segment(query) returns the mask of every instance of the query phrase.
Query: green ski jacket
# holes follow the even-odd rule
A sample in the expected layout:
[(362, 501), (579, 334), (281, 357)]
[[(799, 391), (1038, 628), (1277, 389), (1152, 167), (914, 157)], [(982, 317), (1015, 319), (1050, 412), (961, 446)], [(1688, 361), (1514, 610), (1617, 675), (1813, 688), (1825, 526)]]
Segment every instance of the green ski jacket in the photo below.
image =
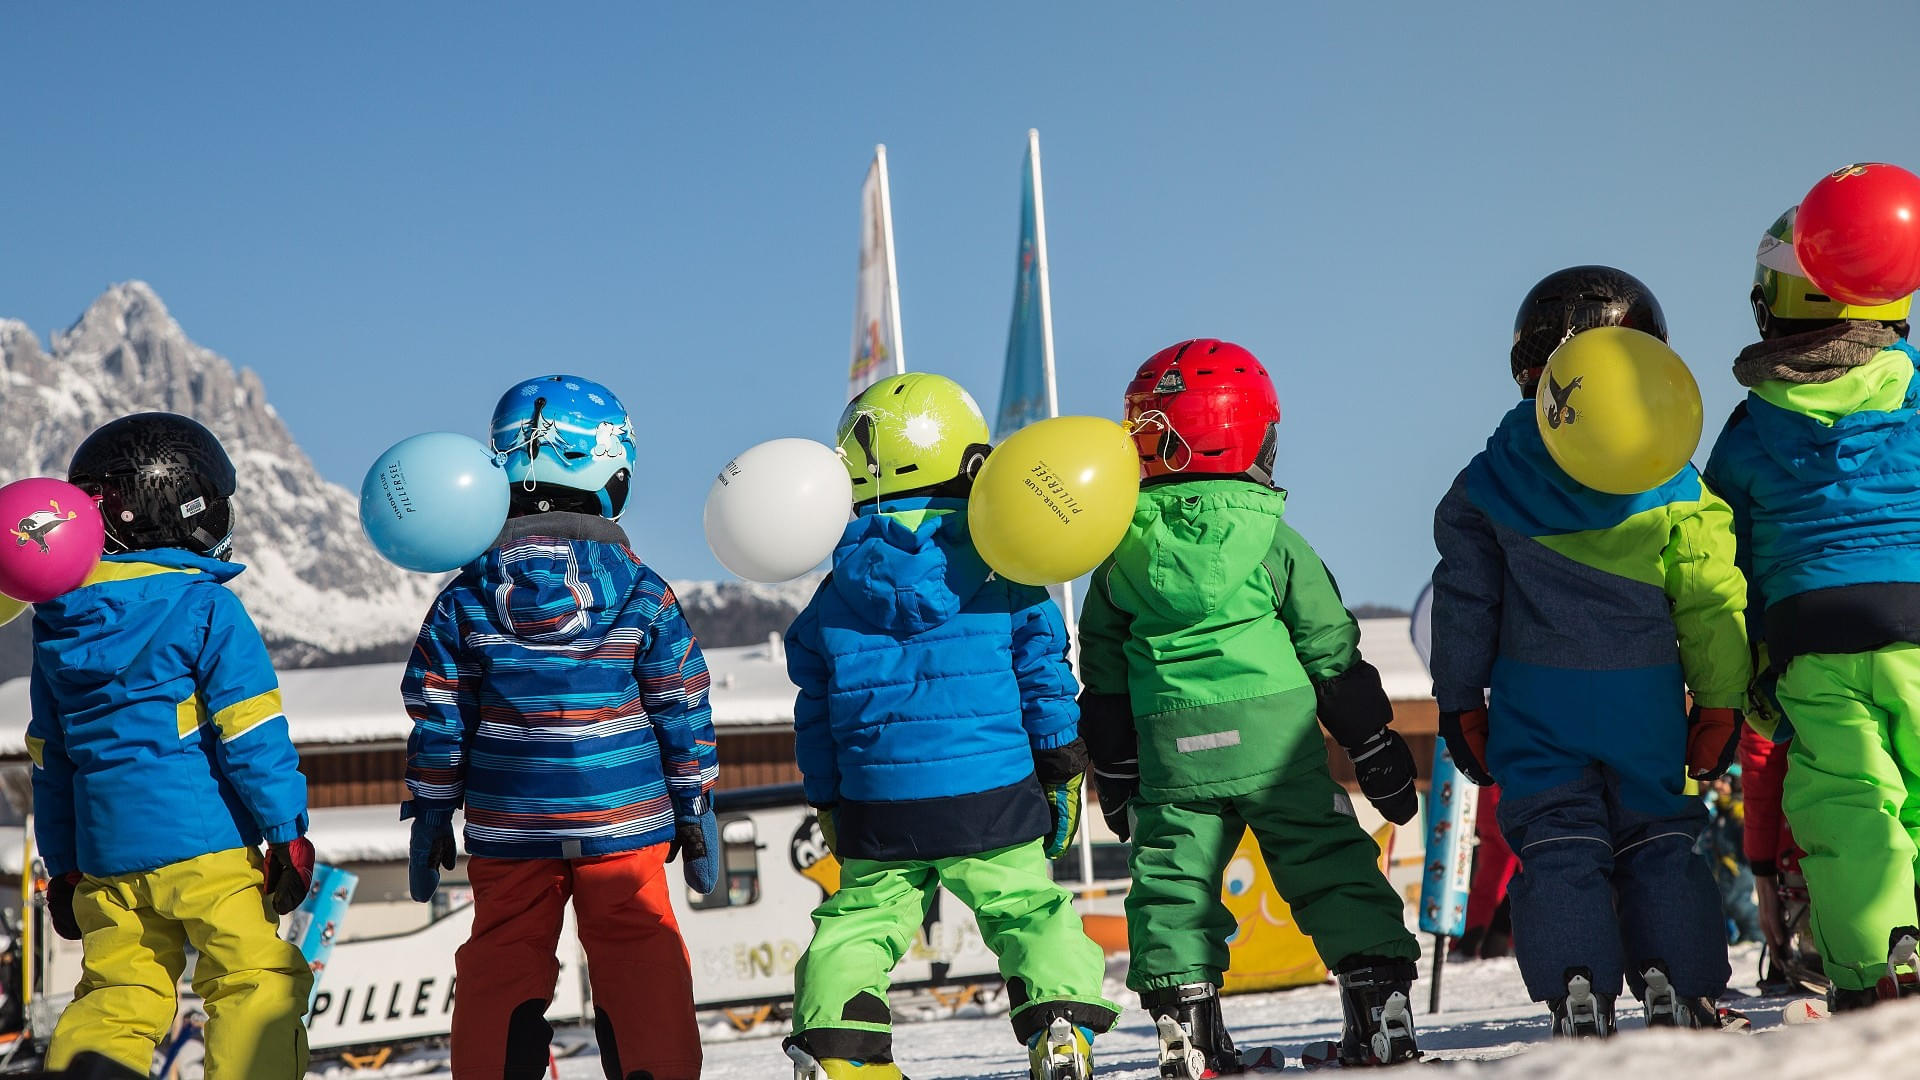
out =
[(1316, 686), (1329, 683), (1359, 662), (1357, 623), (1343, 605), (1332, 577), (1306, 541), (1282, 520), (1285, 494), (1244, 481), (1223, 479), (1170, 482), (1142, 490), (1128, 532), (1113, 555), (1096, 570), (1079, 622), (1082, 682), (1091, 695), (1127, 695), (1137, 731), (1141, 799), (1160, 803), (1247, 795), (1303, 768), (1324, 767), (1324, 744), (1316, 719)]

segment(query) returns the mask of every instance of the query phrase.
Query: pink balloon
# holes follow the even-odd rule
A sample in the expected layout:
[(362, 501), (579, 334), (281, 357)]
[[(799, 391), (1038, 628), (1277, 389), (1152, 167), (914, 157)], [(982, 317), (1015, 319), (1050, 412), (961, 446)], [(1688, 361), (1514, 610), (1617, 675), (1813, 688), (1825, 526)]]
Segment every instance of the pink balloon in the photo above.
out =
[(0, 594), (31, 604), (44, 603), (79, 586), (99, 562), (104, 548), (104, 525), (94, 500), (78, 487), (57, 479), (31, 476), (0, 488)]

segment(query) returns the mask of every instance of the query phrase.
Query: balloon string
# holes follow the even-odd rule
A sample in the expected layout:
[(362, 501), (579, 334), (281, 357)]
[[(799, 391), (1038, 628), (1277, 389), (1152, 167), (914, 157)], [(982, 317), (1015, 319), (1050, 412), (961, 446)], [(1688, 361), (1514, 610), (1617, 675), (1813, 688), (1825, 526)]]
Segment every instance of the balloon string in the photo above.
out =
[[(1194, 454), (1191, 445), (1171, 422), (1169, 417), (1161, 410), (1147, 410), (1129, 425), (1129, 433), (1138, 432), (1151, 433), (1156, 430), (1163, 431), (1169, 437), (1162, 440), (1161, 460), (1172, 472), (1182, 472), (1191, 465)], [(1186, 452), (1185, 461), (1175, 465), (1173, 455), (1176, 446)]]

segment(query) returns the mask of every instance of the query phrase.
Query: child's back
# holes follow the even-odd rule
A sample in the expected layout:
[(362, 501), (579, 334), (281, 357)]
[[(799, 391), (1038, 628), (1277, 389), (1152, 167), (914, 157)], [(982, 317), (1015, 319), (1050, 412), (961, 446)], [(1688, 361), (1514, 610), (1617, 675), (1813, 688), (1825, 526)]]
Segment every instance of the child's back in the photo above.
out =
[(81, 587), (36, 607), (28, 748), (33, 761), (36, 839), (50, 873), (47, 904), (56, 933), (84, 941), (83, 976), (53, 1035), (47, 1058), (55, 1069), (89, 1049), (144, 1074), (172, 1021), (188, 943), (199, 952), (193, 984), (208, 1011), (206, 1073), (213, 1080), (290, 1078), (304, 1074), (308, 1054), (302, 1023), (313, 979), (298, 949), (277, 937), (277, 915), (293, 911), (311, 885), (312, 847), (306, 840), (306, 792), (265, 645), (241, 602), (224, 585), (244, 569), (230, 561), (234, 467), (212, 432), (183, 415), (152, 413), (122, 417), (91, 435), (75, 454), (69, 477), (101, 505), (109, 552)]
[(511, 514), (495, 547), (462, 570), (440, 594), (422, 627), (401, 691), (415, 725), (408, 749), (411, 895), (425, 903), (438, 891), (440, 869), (454, 867), (453, 811), (463, 805), (475, 911), (472, 937), (457, 953), (452, 1043), (454, 1076), (536, 1078), (545, 1075), (552, 1032), (544, 1017), (559, 975), (558, 938), (571, 900), (597, 1008), (598, 1047), (608, 1076), (696, 1080), (702, 1063), (688, 955), (673, 913), (665, 863), (678, 854), (690, 889), (706, 894), (716, 888), (718, 837), (708, 793), (718, 774), (704, 658), (667, 584), (634, 555), (617, 521), (626, 507), (636, 450), (625, 405), (606, 387), (574, 375), (531, 379), (507, 391), (496, 408), (492, 435), (511, 484)]
[(903, 513), (863, 512), (835, 550), (834, 570), (789, 630), (788, 663), (800, 687), (823, 686), (825, 697), (802, 696), (796, 711), (796, 748), (811, 804), (834, 805), (839, 851), (842, 858), (929, 859), (972, 854), (1032, 841), (1052, 830), (1052, 815), (1035, 774), (1035, 752), (1063, 747), (1078, 738), (1064, 623), (1045, 591), (994, 577), (968, 542), (963, 500), (923, 500)]
[[(1500, 783), (1499, 822), (1521, 865), (1510, 891), (1515, 952), (1531, 997), (1550, 1006), (1558, 1034), (1610, 1034), (1614, 1000), (1625, 983), (1641, 997), (1651, 1024), (1712, 1027), (1729, 972), (1716, 889), (1693, 845), (1706, 823), (1704, 805), (1682, 793), (1687, 774), (1711, 778), (1729, 765), (1752, 668), (1742, 618), (1747, 586), (1735, 566), (1730, 511), (1689, 466), (1659, 488), (1636, 495), (1605, 494), (1582, 486), (1554, 462), (1539, 431), (1534, 398), (1548, 356), (1575, 333), (1598, 326), (1623, 326), (1666, 338), (1665, 318), (1644, 283), (1611, 267), (1581, 266), (1548, 275), (1522, 301), (1510, 364), (1523, 397), (1448, 491), (1436, 510), (1432, 669), (1443, 734), (1457, 764), (1479, 783)], [(1557, 404), (1580, 407), (1577, 384)]]
[(1085, 760), (1063, 620), (1044, 590), (1003, 580), (989, 571), (969, 542), (965, 498), (988, 451), (986, 423), (969, 395), (945, 377), (915, 374), (882, 379), (848, 405), (839, 430), (858, 509), (834, 553), (832, 572), (788, 631), (788, 667), (798, 690), (795, 709), (796, 757), (829, 845), (843, 862), (840, 888), (814, 911), (816, 931), (795, 972), (794, 1036), (785, 1044), (801, 1080), (848, 1077), (894, 1080), (888, 974), (909, 949), (942, 885), (973, 911), (1009, 985), (1013, 1034), (1028, 1047), (1031, 1076), (1051, 1077), (1057, 1069), (1091, 1067), (1091, 1039), (1114, 1023), (1119, 1009), (1101, 996), (1105, 960), (1047, 865), (1074, 841)]
[(1403, 903), (1376, 866), (1378, 850), (1328, 770), (1322, 725), (1349, 751), (1364, 791), (1386, 816), (1403, 825), (1417, 813), (1413, 760), (1403, 739), (1388, 726), (1393, 713), (1376, 671), (1360, 657), (1358, 628), (1319, 557), (1283, 519), (1286, 495), (1272, 485), (1279, 409), (1272, 379), (1251, 352), (1228, 342), (1198, 338), (1159, 351), (1138, 370), (1124, 399), (1147, 477), (1128, 530), (1110, 559), (1097, 569), (1080, 620), (1086, 730), (1105, 816), (1134, 847), (1127, 907), (1131, 962), (1127, 981), (1157, 1022), (1162, 1070), (1189, 1069), (1190, 1054), (1223, 1072), (1238, 1071), (1238, 1057), (1222, 1021), (1217, 992), (1228, 966), (1231, 918), (1221, 901), (1222, 876), (1244, 832), (1253, 831), (1272, 876), (1323, 961), (1340, 975), (1346, 1021), (1337, 1055), (1347, 1064), (1388, 1064), (1417, 1054), (1407, 998), (1420, 948), (1403, 925)]
[[(567, 858), (618, 853), (671, 841), (676, 828), (672, 795), (696, 800), (716, 776), (712, 739), (688, 723), (691, 711), (703, 707), (709, 681), (704, 662), (665, 582), (630, 551), (617, 524), (586, 514), (550, 513), (511, 519), (497, 544), (444, 588), (417, 649), (406, 687), (408, 704), (430, 719), (415, 729), (408, 774), (418, 805), (465, 805), (467, 849), (471, 855), (514, 859)], [(423, 706), (458, 695), (458, 708), (428, 712)]]
[(1762, 241), (1752, 298), (1762, 340), (1744, 349), (1733, 365), (1734, 378), (1751, 391), (1716, 441), (1707, 475), (1732, 505), (1764, 640), (1766, 664), (1755, 699), (1777, 698), (1788, 724), (1772, 709), (1755, 710), (1755, 727), (1791, 743), (1780, 796), (1796, 840), (1805, 847), (1804, 871), (1836, 1009), (1866, 1007), (1878, 1001), (1895, 941), (1919, 934), (1912, 898), (1920, 852), (1920, 785), (1911, 780), (1920, 764), (1920, 568), (1920, 351), (1908, 343), (1911, 296), (1869, 309), (1843, 304), (1817, 290), (1792, 256), (1797, 207), (1787, 210)]
[(61, 718), (58, 733), (30, 733), (30, 750), (55, 737), (72, 773), (71, 802), (51, 793), (37, 805), (50, 874), (76, 869), (99, 877), (142, 871), (217, 851), (292, 840), (304, 830), (306, 788), (282, 713), (275, 674), (243, 605), (223, 584), (243, 571), (240, 566), (177, 548), (108, 556), (83, 587), (36, 607), (34, 690)]

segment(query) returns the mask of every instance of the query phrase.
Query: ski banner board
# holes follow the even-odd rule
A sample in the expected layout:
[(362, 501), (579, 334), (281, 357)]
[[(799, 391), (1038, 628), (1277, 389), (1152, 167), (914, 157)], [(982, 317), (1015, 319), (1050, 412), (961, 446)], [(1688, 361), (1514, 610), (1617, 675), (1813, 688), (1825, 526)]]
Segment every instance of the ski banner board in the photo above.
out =
[[(1458, 771), (1443, 740), (1436, 740), (1426, 811), (1428, 829), (1425, 865), (1419, 911), (1419, 924), (1421, 931), (1453, 938), (1464, 933), (1470, 885), (1478, 790)], [(1416, 602), (1410, 621), (1410, 636), (1423, 665), (1431, 666), (1431, 624), (1432, 586), (1429, 582)]]
[(315, 979), (307, 1005), (310, 1011), (322, 984), (335, 941), (358, 883), (358, 875), (326, 864), (316, 864), (308, 896), (286, 921), (281, 933), (283, 939), (295, 944), (308, 962)]

